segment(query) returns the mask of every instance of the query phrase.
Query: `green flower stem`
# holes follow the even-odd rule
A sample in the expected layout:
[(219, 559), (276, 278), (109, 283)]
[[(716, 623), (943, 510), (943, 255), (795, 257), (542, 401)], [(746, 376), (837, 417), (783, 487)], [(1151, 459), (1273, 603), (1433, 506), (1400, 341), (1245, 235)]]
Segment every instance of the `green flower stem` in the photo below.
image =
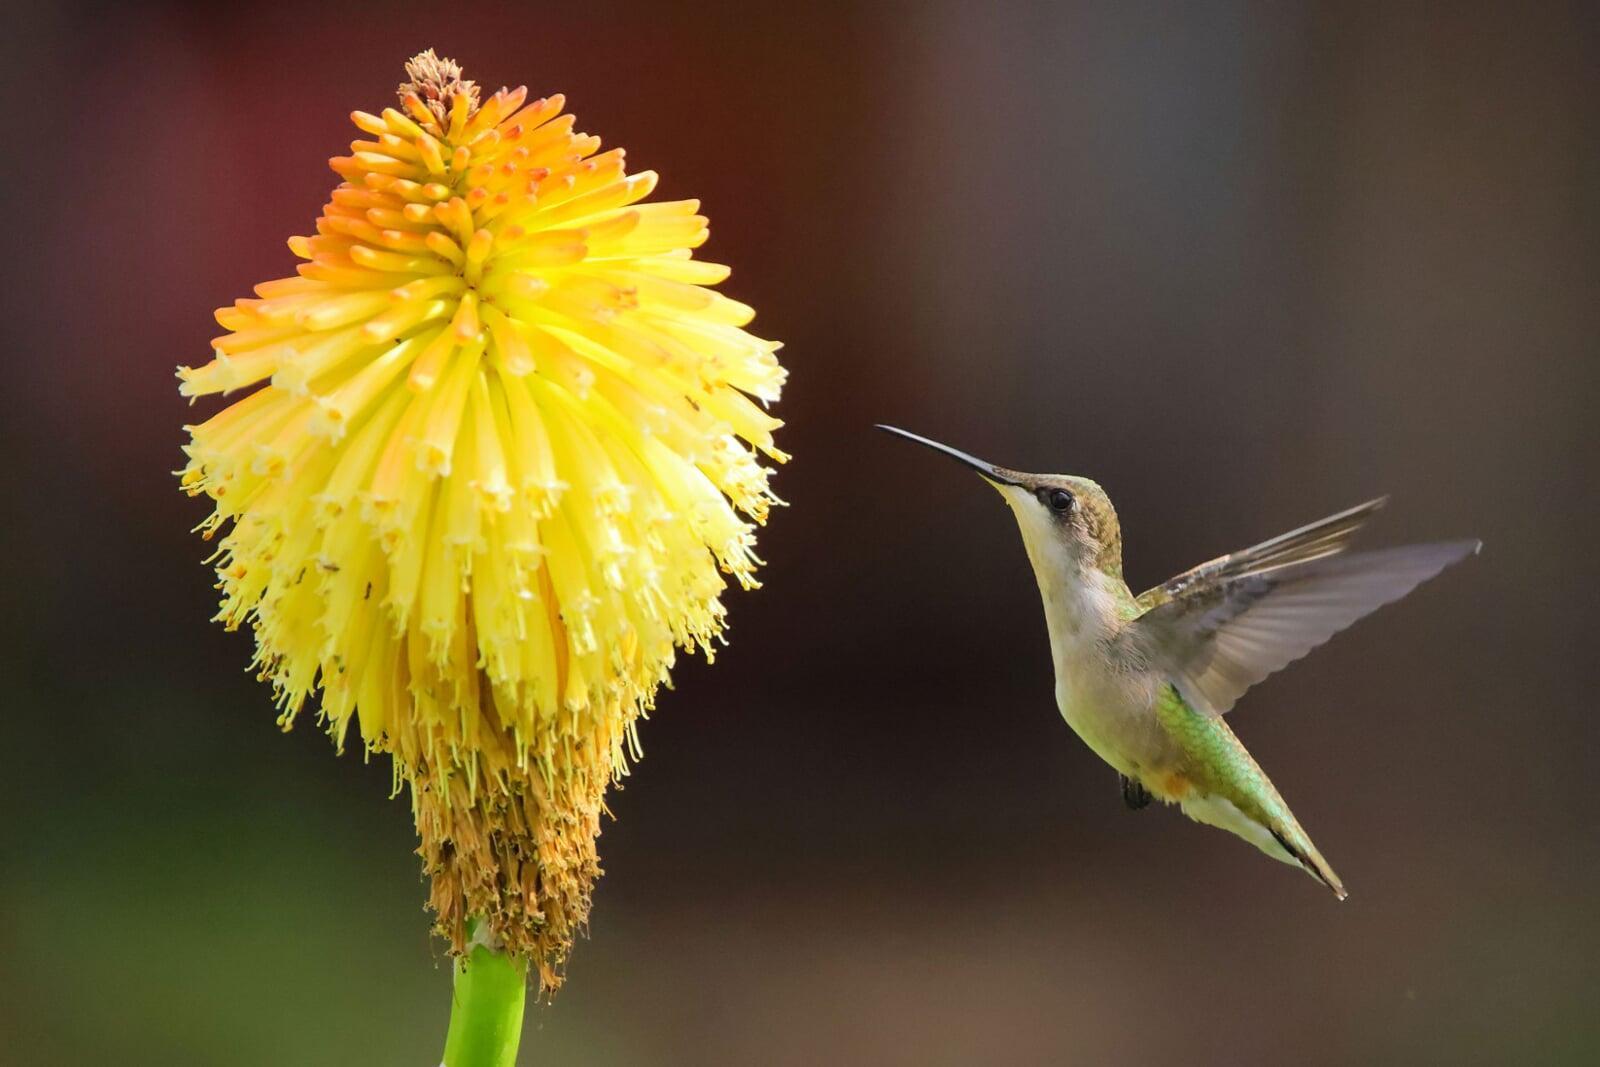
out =
[(481, 925), (474, 919), (468, 953), (455, 961), (452, 1009), (442, 1067), (515, 1067), (525, 1005), (528, 971), (527, 962), (497, 951), (480, 939), (484, 932)]

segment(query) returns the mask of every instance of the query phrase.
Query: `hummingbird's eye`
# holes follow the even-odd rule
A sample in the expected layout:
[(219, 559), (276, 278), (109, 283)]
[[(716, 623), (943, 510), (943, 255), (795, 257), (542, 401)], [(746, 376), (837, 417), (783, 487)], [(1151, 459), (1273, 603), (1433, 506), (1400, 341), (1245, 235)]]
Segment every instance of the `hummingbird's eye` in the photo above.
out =
[(1066, 514), (1073, 508), (1074, 498), (1071, 493), (1063, 489), (1055, 488), (1048, 491), (1042, 495), (1047, 506), (1056, 514)]

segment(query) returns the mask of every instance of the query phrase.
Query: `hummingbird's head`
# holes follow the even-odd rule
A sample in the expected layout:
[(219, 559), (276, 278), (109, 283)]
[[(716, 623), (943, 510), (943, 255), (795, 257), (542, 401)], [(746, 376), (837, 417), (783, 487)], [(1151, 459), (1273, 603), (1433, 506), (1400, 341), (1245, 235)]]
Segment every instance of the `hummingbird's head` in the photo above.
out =
[(1027, 473), (997, 466), (953, 448), (894, 427), (879, 424), (878, 428), (936, 450), (971, 468), (1001, 493), (1015, 515), (1034, 569), (1043, 577), (1047, 572), (1074, 571), (1091, 568), (1108, 575), (1121, 576), (1121, 533), (1115, 510), (1103, 489), (1092, 480), (1072, 475)]

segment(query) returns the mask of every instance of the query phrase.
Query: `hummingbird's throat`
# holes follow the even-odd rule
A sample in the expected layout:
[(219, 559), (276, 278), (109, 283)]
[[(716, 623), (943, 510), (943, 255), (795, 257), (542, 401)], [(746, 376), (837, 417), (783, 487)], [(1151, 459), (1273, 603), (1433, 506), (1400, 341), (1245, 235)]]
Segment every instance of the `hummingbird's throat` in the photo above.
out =
[(1028, 490), (1020, 487), (999, 487), (1016, 518), (1041, 593), (1053, 643), (1059, 649), (1063, 642), (1077, 642), (1087, 636), (1102, 637), (1116, 621), (1116, 599), (1111, 586), (1114, 579), (1099, 570), (1092, 560), (1085, 558), (1084, 548), (1068, 527), (1041, 508)]

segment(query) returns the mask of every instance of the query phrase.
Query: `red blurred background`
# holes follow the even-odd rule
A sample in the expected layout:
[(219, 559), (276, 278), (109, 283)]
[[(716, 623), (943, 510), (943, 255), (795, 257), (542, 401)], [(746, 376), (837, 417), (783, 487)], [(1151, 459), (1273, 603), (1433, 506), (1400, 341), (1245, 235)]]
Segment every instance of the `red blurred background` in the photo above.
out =
[[(3, 293), (0, 713), (0, 1061), (23, 1063), (434, 1063), (442, 1043), (450, 976), (427, 927), (406, 805), (387, 799), (388, 768), (335, 755), (314, 728), (278, 736), (268, 693), (247, 675), (248, 639), (216, 628), (195, 503), (175, 490), (184, 407), (170, 372), (206, 358), (212, 309), (293, 268), (284, 238), (309, 230), (353, 131), (347, 112), (385, 106), (408, 54), (433, 45), (482, 82), (565, 92), (581, 126), (663, 175), (661, 195), (702, 197), (714, 231), (704, 255), (735, 266), (726, 292), (761, 309), (755, 329), (786, 342), (784, 509), (762, 536), (766, 588), (731, 600), (732, 644), (713, 670), (688, 662), (643, 735), (648, 757), (616, 798), (592, 929), (555, 1004), (529, 1010), (526, 1061), (563, 1063), (1594, 1062), (1600, 1055), (1597, 972), (1593, 555), (1597, 305), (1597, 34), (1586, 5), (969, 5), (402, 4), (34, 5), (14, 11), (3, 122), (13, 145)], [(1386, 490), (1396, 497), (1377, 539), (1483, 536), (1486, 552), (1253, 691), (1232, 719), (1353, 891), (1350, 902), (1169, 810), (1123, 811), (1113, 775), (1058, 720), (1038, 599), (1010, 518), (977, 480), (868, 429), (893, 421), (1013, 466), (1094, 476), (1120, 506), (1135, 585)]]

